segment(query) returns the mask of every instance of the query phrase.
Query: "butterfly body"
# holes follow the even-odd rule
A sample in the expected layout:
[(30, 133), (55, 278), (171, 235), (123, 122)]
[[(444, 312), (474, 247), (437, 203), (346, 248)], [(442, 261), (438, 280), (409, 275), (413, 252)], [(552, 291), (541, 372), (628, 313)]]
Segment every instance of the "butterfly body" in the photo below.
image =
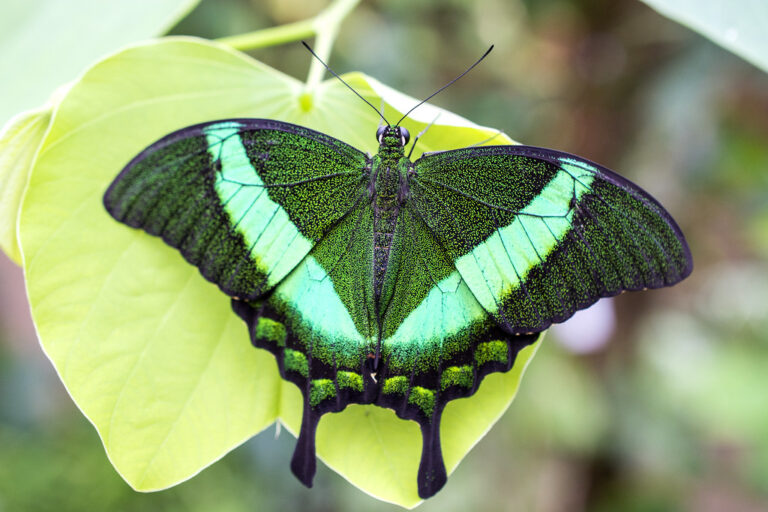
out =
[(519, 350), (537, 340), (540, 332), (599, 299), (625, 291), (670, 286), (691, 273), (691, 254), (677, 225), (656, 201), (635, 185), (599, 165), (563, 152), (526, 146), (484, 146), (425, 154), (412, 163), (405, 155), (408, 132), (397, 126), (382, 126), (377, 134), (379, 152), (372, 157), (332, 137), (297, 125), (264, 119), (230, 119), (186, 127), (157, 141), (135, 157), (108, 188), (103, 202), (115, 219), (161, 237), (232, 298), (232, 309), (246, 322), (253, 345), (274, 353), (281, 376), (299, 386), (304, 399), (302, 426), (291, 466), (298, 479), (310, 486), (315, 470), (314, 434), (322, 414), (341, 411), (349, 404), (373, 404), (392, 409), (399, 417), (419, 422), (424, 443), (417, 480), (420, 496), (429, 497), (442, 487), (447, 478), (440, 446), (440, 417), (449, 401), (473, 395), (486, 375), (511, 369)]
[(401, 207), (408, 197), (407, 174), (413, 164), (404, 156), (404, 146), (407, 140), (398, 128), (386, 127), (379, 135), (380, 146), (378, 154), (373, 157), (371, 166), (372, 200), (374, 228), (374, 292), (377, 314), (381, 311), (381, 298), (389, 262), (389, 256)]

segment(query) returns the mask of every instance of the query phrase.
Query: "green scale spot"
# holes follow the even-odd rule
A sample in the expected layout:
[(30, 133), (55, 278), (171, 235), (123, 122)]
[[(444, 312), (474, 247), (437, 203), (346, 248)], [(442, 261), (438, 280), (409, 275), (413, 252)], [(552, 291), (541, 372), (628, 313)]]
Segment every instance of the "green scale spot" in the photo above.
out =
[(386, 394), (405, 394), (407, 391), (409, 385), (408, 380), (405, 376), (397, 376), (386, 379), (382, 387), (382, 392)]
[(316, 379), (311, 381), (310, 398), (310, 405), (315, 406), (327, 398), (331, 398), (336, 396), (336, 389), (332, 380), (328, 379)]
[(409, 396), (408, 401), (411, 404), (417, 405), (427, 417), (431, 416), (434, 409), (435, 401), (435, 395), (434, 391), (418, 386), (413, 387)]
[[(432, 390), (418, 386), (413, 386), (408, 397), (408, 403), (418, 406), (426, 416), (430, 417), (434, 409), (435, 401), (435, 394)], [(408, 392), (409, 384), (408, 378), (404, 376), (397, 376), (386, 379), (382, 387), (383, 394), (395, 394), (404, 395)]]
[(474, 382), (473, 367), (466, 365), (464, 366), (453, 366), (445, 369), (441, 377), (441, 391), (451, 386), (459, 386), (467, 388), (471, 388)]
[(359, 392), (363, 392), (363, 379), (361, 375), (346, 371), (339, 371), (337, 374), (337, 380), (340, 388), (348, 388)]
[(285, 347), (287, 335), (285, 326), (281, 323), (265, 317), (258, 318), (258, 321), (254, 333), (255, 338), (265, 340), (275, 344), (280, 347)]
[(307, 378), (308, 376), (308, 365), (306, 356), (302, 353), (298, 351), (290, 349), (284, 349), (284, 366), (286, 370), (296, 372)]
[(506, 363), (508, 358), (507, 347), (507, 343), (503, 341), (490, 341), (478, 345), (475, 354), (475, 358), (479, 366), (488, 362), (497, 362)]

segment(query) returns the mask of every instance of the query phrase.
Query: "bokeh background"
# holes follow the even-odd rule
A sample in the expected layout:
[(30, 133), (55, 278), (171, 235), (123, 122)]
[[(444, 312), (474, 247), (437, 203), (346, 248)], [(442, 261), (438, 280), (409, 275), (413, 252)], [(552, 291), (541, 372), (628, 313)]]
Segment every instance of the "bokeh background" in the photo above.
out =
[[(492, 43), (497, 47), (485, 62), (433, 101), (482, 125), (498, 128), (524, 144), (552, 147), (581, 155), (621, 172), (657, 197), (681, 224), (696, 260), (694, 274), (678, 287), (603, 301), (550, 333), (524, 379), (518, 397), (504, 417), (464, 460), (441, 493), (418, 508), (424, 511), (484, 510), (589, 511), (768, 511), (768, 75), (635, 0), (380, 0), (363, 2), (343, 23), (330, 63), (338, 71), (361, 70), (414, 97), (424, 97), (464, 69)], [(308, 511), (397, 510), (362, 493), (321, 464), (313, 491), (301, 487), (287, 467), (295, 441), (288, 433), (268, 429), (186, 483), (166, 491), (144, 495), (130, 490), (110, 465), (95, 431), (72, 403), (38, 345), (27, 309), (21, 270), (0, 254), (0, 511), (165, 510), (204, 511), (304, 510)], [(214, 38), (305, 19), (321, 10), (327, 3), (314, 0), (205, 0), (170, 32)], [(255, 57), (298, 78), (305, 77), (310, 57), (298, 44), (252, 52)]]

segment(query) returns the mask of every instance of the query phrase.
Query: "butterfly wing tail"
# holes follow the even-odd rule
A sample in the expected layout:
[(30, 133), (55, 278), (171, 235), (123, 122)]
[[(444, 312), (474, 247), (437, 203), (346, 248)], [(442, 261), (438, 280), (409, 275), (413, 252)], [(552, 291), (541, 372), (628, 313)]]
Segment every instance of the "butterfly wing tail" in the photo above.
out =
[(305, 399), (302, 422), (299, 435), (292, 458), (290, 466), (293, 473), (306, 487), (311, 488), (313, 484), (313, 479), (316, 472), (316, 455), (315, 440), (317, 427), (321, 414), (314, 411), (310, 404), (308, 399)]
[(447, 474), (442, 454), (440, 435), (440, 420), (442, 411), (436, 408), (434, 415), (430, 422), (422, 422), (421, 427), (423, 442), (422, 453), (417, 477), (418, 491), (420, 497), (424, 499), (430, 498), (438, 492), (445, 484), (447, 480)]

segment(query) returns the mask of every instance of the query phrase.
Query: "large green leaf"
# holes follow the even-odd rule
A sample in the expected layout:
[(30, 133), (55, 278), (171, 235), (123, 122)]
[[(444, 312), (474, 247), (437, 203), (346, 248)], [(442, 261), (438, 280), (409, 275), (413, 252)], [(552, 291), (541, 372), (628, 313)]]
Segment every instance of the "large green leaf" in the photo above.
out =
[[(133, 47), (103, 61), (83, 75), (60, 104), (37, 157), (21, 212), (20, 236), (30, 299), (41, 342), (74, 400), (97, 429), (112, 463), (129, 484), (140, 490), (158, 490), (188, 478), (280, 417), (293, 433), (299, 428), (301, 399), (295, 385), (281, 381), (272, 354), (251, 347), (245, 325), (229, 310), (229, 299), (160, 240), (112, 221), (100, 202), (106, 187), (132, 156), (161, 136), (186, 125), (226, 117), (266, 117), (301, 124), (333, 135), (366, 151), (375, 151), (378, 115), (335, 80), (324, 82), (313, 92), (305, 92), (301, 83), (230, 49), (195, 39), (174, 38)], [(356, 486), (377, 497), (406, 506), (417, 505), (416, 474), (421, 442), (417, 424), (397, 419), (391, 410), (356, 406), (322, 419), (318, 434), (318, 455)], [(513, 372), (488, 377), (475, 397), (450, 403), (445, 412), (442, 428), (446, 466), (453, 468), (510, 404), (535, 345), (523, 351)], [(421, 151), (471, 145), (497, 134), (461, 119), (462, 126), (444, 126), (438, 121), (419, 142)], [(376, 106), (382, 102), (361, 73), (346, 75), (351, 84)], [(414, 135), (425, 127), (418, 114), (404, 123)], [(397, 113), (384, 96), (386, 115), (394, 119)], [(500, 134), (494, 142), (509, 140)]]
[(72, 80), (92, 62), (128, 43), (162, 34), (191, 9), (200, 0), (138, 0), (111, 2), (91, 0), (3, 0), (0, 4), (0, 74), (3, 78), (3, 95), (0, 101), (0, 126), (15, 113), (40, 105), (59, 84)]
[(15, 117), (5, 126), (0, 134), (0, 220), (0, 248), (15, 262), (21, 265), (21, 257), (17, 239), (18, 214), (30, 171), (38, 148), (42, 141), (50, 121), (52, 108), (45, 107), (38, 110), (25, 112)]
[(765, 71), (768, 72), (768, 11), (768, 2), (761, 0), (642, 0), (662, 14), (698, 32)]

